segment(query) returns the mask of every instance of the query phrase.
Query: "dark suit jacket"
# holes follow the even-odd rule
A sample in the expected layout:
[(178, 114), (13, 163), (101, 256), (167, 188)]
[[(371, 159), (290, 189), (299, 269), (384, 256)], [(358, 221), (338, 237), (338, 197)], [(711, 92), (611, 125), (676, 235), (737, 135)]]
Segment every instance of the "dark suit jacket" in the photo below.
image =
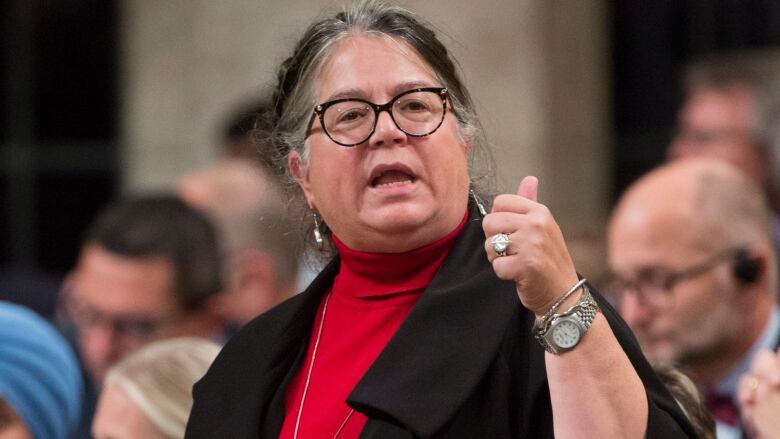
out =
[[(348, 397), (347, 404), (370, 417), (360, 438), (552, 438), (552, 416), (544, 362), (544, 352), (530, 333), (534, 316), (520, 305), (513, 282), (499, 281), (486, 257), (480, 216), (473, 213), (448, 257), (431, 283), (387, 346)], [(194, 388), (194, 405), (187, 428), (186, 438), (276, 438), (283, 422), (285, 390), (303, 359), (319, 302), (331, 286), (340, 264), (337, 258), (328, 265), (307, 290), (254, 320), (229, 341), (206, 375)], [(648, 437), (668, 439), (696, 436), (685, 417), (644, 359), (633, 336), (611, 307), (598, 297), (604, 313), (646, 386), (650, 408)]]

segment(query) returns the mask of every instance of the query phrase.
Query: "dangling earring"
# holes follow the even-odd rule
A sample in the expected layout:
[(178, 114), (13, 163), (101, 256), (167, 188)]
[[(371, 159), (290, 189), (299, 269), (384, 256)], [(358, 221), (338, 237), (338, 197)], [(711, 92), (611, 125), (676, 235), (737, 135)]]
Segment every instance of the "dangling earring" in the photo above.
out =
[(487, 214), (486, 210), (480, 199), (477, 196), (473, 189), (470, 189), (470, 194), (474, 200), (475, 203), (478, 208), (479, 211), (482, 216), (486, 216)]
[(318, 216), (317, 213), (312, 213), (314, 221), (314, 228), (313, 232), (316, 245), (318, 250), (322, 251), (324, 247), (324, 242), (319, 226)]

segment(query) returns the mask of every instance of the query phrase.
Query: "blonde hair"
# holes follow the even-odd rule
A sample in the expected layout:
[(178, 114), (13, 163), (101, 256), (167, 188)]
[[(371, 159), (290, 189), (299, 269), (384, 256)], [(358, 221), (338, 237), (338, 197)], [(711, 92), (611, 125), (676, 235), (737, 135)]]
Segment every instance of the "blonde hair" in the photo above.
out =
[(699, 391), (694, 383), (688, 376), (678, 369), (669, 365), (653, 365), (654, 371), (669, 391), (683, 412), (687, 416), (698, 436), (703, 439), (715, 439), (715, 423), (713, 417), (706, 407)]
[(184, 438), (186, 425), (193, 402), (192, 387), (205, 373), (221, 349), (217, 344), (207, 340), (193, 337), (184, 337), (154, 342), (122, 360), (110, 369), (107, 375), (105, 385), (114, 385), (122, 389), (160, 431), (170, 438)]

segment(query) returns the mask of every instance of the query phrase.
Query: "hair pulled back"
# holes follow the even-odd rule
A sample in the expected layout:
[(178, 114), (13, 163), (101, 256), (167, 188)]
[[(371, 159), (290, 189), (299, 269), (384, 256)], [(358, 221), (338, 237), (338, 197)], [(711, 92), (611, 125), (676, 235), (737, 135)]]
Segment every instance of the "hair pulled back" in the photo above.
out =
[[(291, 207), (294, 217), (300, 217), (304, 239), (311, 236), (314, 216), (308, 211), (302, 191), (292, 179), (287, 164), (287, 156), (292, 150), (299, 153), (305, 166), (309, 157), (305, 136), (314, 107), (317, 80), (323, 67), (330, 58), (337, 44), (352, 35), (360, 33), (392, 38), (408, 45), (416, 51), (432, 69), (442, 86), (448, 89), (452, 109), (457, 121), (459, 135), (471, 145), (469, 168), (473, 189), (481, 196), (491, 184), (492, 159), (486, 145), (471, 97), (461, 81), (457, 68), (447, 49), (437, 37), (432, 27), (424, 23), (408, 10), (376, 0), (359, 0), (350, 3), (333, 17), (320, 20), (309, 26), (295, 47), (293, 54), (282, 63), (277, 74), (277, 82), (273, 97), (275, 122), (273, 140), (276, 159), (276, 171), (287, 176), (291, 196)], [(330, 231), (320, 223), (324, 237), (329, 240)], [(482, 184), (475, 185), (476, 180)]]

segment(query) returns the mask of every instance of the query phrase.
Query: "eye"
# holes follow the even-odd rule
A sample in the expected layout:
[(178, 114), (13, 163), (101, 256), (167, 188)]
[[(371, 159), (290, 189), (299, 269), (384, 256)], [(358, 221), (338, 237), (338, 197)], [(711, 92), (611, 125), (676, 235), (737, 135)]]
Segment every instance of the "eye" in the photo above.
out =
[(116, 331), (130, 338), (143, 339), (147, 337), (156, 330), (160, 323), (150, 319), (138, 318), (130, 318), (115, 321), (115, 325)]
[(654, 267), (651, 269), (647, 269), (639, 273), (637, 280), (645, 289), (651, 289), (655, 291), (664, 291), (668, 289), (674, 281), (674, 275), (667, 270), (659, 267)]
[(367, 105), (359, 103), (345, 103), (346, 105), (333, 106), (332, 113), (335, 115), (333, 123), (338, 124), (351, 124), (360, 121), (365, 118), (370, 114), (370, 110)]
[(431, 105), (426, 101), (417, 97), (410, 96), (399, 99), (396, 103), (396, 107), (400, 110), (404, 112), (431, 112)]

